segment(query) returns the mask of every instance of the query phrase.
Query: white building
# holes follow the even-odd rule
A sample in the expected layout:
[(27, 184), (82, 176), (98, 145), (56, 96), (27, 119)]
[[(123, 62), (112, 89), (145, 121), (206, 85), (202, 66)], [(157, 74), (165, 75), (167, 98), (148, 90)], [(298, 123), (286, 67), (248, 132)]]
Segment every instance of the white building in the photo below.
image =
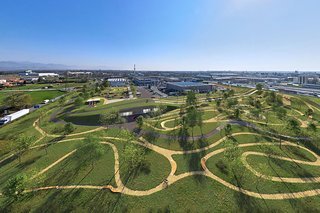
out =
[(110, 86), (113, 87), (123, 87), (127, 86), (127, 80), (123, 78), (113, 78), (106, 80), (108, 81)]
[(45, 78), (48, 77), (59, 77), (59, 74), (55, 73), (38, 73), (32, 71), (32, 70), (28, 70), (22, 73), (19, 73), (20, 78), (25, 79), (23, 80), (28, 80), (35, 81), (39, 79), (39, 77)]
[(38, 73), (38, 76), (41, 77), (59, 77), (59, 74), (53, 73)]
[(67, 74), (68, 76), (73, 77), (83, 77), (90, 76), (94, 73), (90, 72), (75, 72), (69, 71)]

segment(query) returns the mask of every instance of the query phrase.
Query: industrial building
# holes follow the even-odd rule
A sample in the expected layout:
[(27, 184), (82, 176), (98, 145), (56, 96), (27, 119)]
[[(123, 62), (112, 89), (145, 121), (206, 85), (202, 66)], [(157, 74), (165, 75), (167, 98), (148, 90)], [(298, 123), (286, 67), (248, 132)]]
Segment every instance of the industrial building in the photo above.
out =
[(167, 91), (172, 92), (183, 92), (192, 91), (202, 93), (204, 93), (212, 91), (214, 86), (210, 84), (205, 84), (197, 82), (168, 82), (166, 88)]
[(110, 86), (113, 87), (126, 87), (127, 85), (127, 80), (123, 78), (111, 78), (107, 80)]
[(32, 70), (28, 70), (22, 73), (19, 73), (20, 78), (27, 81), (37, 81), (40, 77), (43, 78), (55, 78), (59, 77), (59, 74), (55, 73), (43, 73), (33, 72)]
[(93, 75), (93, 73), (91, 72), (83, 72), (81, 71), (77, 72), (73, 72), (69, 71), (68, 73), (67, 71), (67, 75), (70, 77), (89, 77)]
[(133, 79), (133, 83), (138, 86), (156, 86), (159, 81), (158, 79), (149, 78), (143, 77), (138, 77)]
[(299, 76), (298, 79), (298, 83), (301, 85), (307, 84), (308, 82), (308, 77), (306, 76)]

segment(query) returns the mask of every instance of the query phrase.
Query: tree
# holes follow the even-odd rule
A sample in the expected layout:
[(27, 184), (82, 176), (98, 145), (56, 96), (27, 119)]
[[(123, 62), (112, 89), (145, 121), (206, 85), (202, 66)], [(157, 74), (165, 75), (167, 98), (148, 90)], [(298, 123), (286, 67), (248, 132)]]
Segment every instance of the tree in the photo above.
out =
[(23, 192), (25, 191), (26, 181), (27, 179), (25, 175), (17, 175), (17, 176), (10, 178), (7, 183), (2, 192), (4, 196), (8, 197), (9, 199), (18, 200), (23, 196)]
[(79, 97), (75, 99), (74, 103), (76, 106), (80, 106), (83, 105), (84, 101), (85, 100), (81, 97)]
[(239, 145), (231, 140), (227, 140), (223, 143), (225, 143), (227, 148), (226, 149), (224, 153), (224, 155), (230, 162), (233, 161), (239, 156), (240, 152), (238, 146)]
[(278, 95), (273, 91), (272, 91), (266, 94), (266, 100), (269, 105), (282, 106), (283, 104), (283, 100), (282, 96)]
[(85, 85), (87, 84), (83, 85), (82, 89), (82, 93), (86, 93), (87, 91), (87, 85)]
[(138, 126), (139, 129), (141, 130), (143, 126), (144, 122), (144, 120), (143, 116), (139, 116), (136, 120), (136, 122)]
[(287, 125), (288, 129), (290, 129), (294, 131), (296, 133), (300, 132), (299, 124), (297, 120), (293, 119), (289, 119)]
[(216, 102), (216, 106), (219, 107), (221, 106), (221, 99), (217, 99)]
[(26, 135), (22, 135), (18, 137), (16, 141), (17, 145), (18, 156), (19, 158), (19, 163), (21, 163), (21, 158), (24, 153), (28, 150), (32, 143), (33, 139), (33, 137), (25, 136)]
[(189, 91), (187, 94), (186, 105), (189, 106), (196, 105), (197, 100), (196, 97), (195, 93), (193, 91)]
[(198, 111), (197, 114), (197, 126), (199, 126), (201, 133), (202, 137), (203, 135), (203, 116), (202, 118), (203, 114), (201, 111)]
[(95, 88), (95, 93), (100, 94), (101, 90), (99, 86)]
[(308, 129), (313, 132), (317, 132), (317, 126), (313, 123), (310, 122), (308, 125)]
[(192, 129), (192, 138), (194, 135), (194, 128), (197, 124), (198, 115), (197, 110), (193, 105), (192, 107), (191, 107), (187, 109), (186, 120), (188, 124)]
[(130, 84), (130, 89), (133, 95), (136, 95), (137, 90), (135, 86), (132, 84)]
[(66, 100), (65, 96), (64, 96), (60, 98), (59, 99), (58, 101), (60, 105), (64, 104)]
[(103, 125), (109, 125), (119, 123), (123, 123), (123, 119), (120, 115), (119, 111), (115, 110), (112, 110), (110, 113), (106, 114), (101, 114), (99, 120), (100, 124)]
[(233, 89), (229, 89), (231, 90), (228, 90), (228, 97), (230, 97), (234, 96), (235, 92)]
[(232, 99), (228, 99), (227, 102), (227, 107), (230, 108), (238, 104), (238, 100), (235, 98), (230, 98)]
[(32, 99), (30, 95), (31, 94), (17, 93), (13, 93), (9, 95), (5, 98), (5, 99), (3, 103), (5, 103), (9, 106), (19, 110), (24, 108), (28, 108), (32, 106)]
[(101, 144), (99, 138), (95, 137), (89, 135), (84, 139), (81, 147), (79, 148), (78, 153), (78, 154), (82, 155), (86, 155), (88, 157), (85, 161), (84, 163), (89, 164), (91, 164), (91, 169), (94, 169), (94, 166), (95, 162), (102, 158), (105, 152), (105, 148), (103, 144)]
[(263, 85), (259, 83), (257, 84), (256, 85), (256, 90), (258, 90), (258, 94), (261, 95), (263, 87)]
[(212, 93), (208, 92), (207, 91), (206, 96), (207, 101), (211, 101), (211, 94)]
[(309, 117), (313, 115), (314, 111), (312, 109), (308, 108), (305, 113), (306, 116)]
[(228, 93), (224, 91), (223, 94), (223, 98), (225, 101), (228, 97), (229, 99), (229, 93)]
[(231, 136), (232, 127), (231, 124), (227, 124), (224, 129), (225, 133), (226, 136), (229, 137)]
[(160, 105), (157, 107), (160, 115), (164, 114), (167, 110), (167, 106), (163, 105)]
[(252, 106), (255, 106), (255, 101), (253, 97), (251, 96), (249, 96), (248, 99), (248, 104)]
[(286, 117), (287, 113), (287, 112), (284, 108), (280, 107), (273, 107), (273, 109), (276, 113), (277, 117), (280, 119), (284, 119)]
[(276, 103), (278, 106), (282, 106), (283, 104), (283, 97), (279, 95), (277, 95), (276, 98)]
[(240, 151), (237, 143), (231, 140), (227, 140), (225, 141), (226, 149), (224, 152), (224, 156), (229, 163), (230, 167), (231, 167), (234, 178), (237, 179), (237, 172), (240, 167), (239, 165), (240, 163), (239, 157), (240, 155)]
[(235, 109), (233, 114), (235, 119), (239, 119), (240, 115), (240, 110), (241, 109), (237, 108)]
[(104, 81), (103, 84), (103, 86), (107, 88), (108, 87), (110, 87), (110, 85), (109, 81)]
[(259, 100), (255, 100), (257, 101), (254, 101), (254, 105), (257, 109), (261, 109), (262, 107), (262, 105), (260, 101)]
[(261, 110), (259, 109), (254, 109), (250, 110), (250, 112), (255, 118), (259, 118), (261, 113)]
[(132, 143), (127, 143), (125, 144), (124, 153), (124, 160), (127, 164), (128, 168), (133, 170), (140, 166), (141, 164), (145, 162), (145, 150), (142, 148)]
[(91, 95), (87, 92), (83, 92), (83, 95), (82, 95), (84, 99), (88, 99), (90, 96)]
[(65, 124), (64, 129), (64, 134), (66, 135), (70, 134), (75, 131), (76, 128), (75, 127), (72, 123), (69, 122)]

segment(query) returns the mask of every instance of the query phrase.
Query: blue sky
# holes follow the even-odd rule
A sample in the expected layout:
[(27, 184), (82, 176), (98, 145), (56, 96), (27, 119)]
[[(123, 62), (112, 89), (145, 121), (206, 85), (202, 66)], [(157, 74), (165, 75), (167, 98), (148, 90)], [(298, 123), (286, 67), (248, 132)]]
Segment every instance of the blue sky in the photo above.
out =
[(8, 0), (0, 0), (0, 60), (26, 61), (72, 65), (85, 68), (131, 69), (135, 62), (138, 69), (151, 70), (320, 70), (320, 26), (319, 0), (162, 0)]

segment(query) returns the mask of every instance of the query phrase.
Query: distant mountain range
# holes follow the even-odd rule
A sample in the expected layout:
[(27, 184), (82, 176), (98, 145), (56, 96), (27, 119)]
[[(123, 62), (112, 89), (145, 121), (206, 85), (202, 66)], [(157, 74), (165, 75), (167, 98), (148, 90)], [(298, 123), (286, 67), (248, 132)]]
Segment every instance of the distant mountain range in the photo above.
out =
[(27, 69), (36, 70), (58, 70), (75, 69), (75, 67), (65, 65), (61, 64), (51, 64), (53, 63), (48, 64), (42, 63), (26, 62), (8, 61), (0, 61), (0, 71), (12, 71), (29, 70)]

